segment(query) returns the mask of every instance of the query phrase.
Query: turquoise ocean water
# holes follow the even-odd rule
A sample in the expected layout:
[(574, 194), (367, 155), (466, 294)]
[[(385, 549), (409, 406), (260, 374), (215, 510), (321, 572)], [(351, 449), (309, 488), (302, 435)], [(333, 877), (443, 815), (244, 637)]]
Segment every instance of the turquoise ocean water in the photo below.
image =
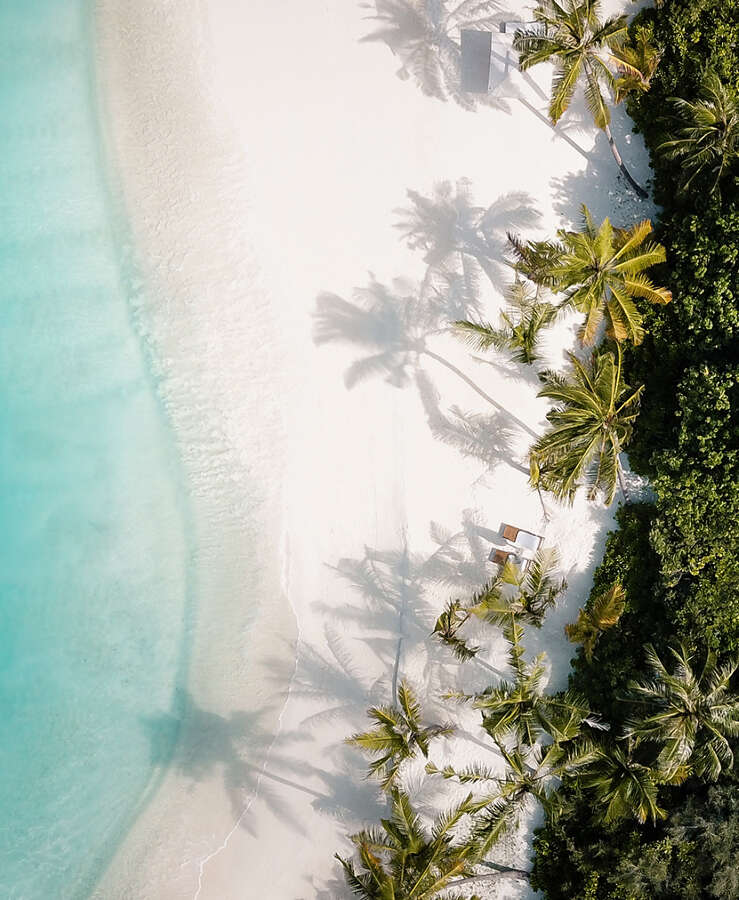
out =
[(92, 67), (91, 6), (81, 0), (0, 0), (0, 897), (52, 900), (86, 897), (156, 784), (157, 764), (165, 761), (176, 735), (176, 697), (185, 677), (190, 593), (187, 513), (174, 446), (130, 312), (135, 280), (122, 260), (122, 223), (116, 220), (103, 167)]

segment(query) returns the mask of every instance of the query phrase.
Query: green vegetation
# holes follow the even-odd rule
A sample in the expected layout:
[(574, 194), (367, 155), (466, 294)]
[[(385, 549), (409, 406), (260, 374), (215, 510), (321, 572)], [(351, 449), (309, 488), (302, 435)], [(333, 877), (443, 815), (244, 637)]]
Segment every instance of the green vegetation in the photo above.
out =
[(603, 632), (617, 625), (619, 620), (625, 609), (625, 593), (622, 586), (617, 583), (594, 598), (589, 609), (580, 609), (576, 623), (565, 626), (565, 633), (571, 642), (581, 644), (587, 661), (592, 662), (593, 654), (599, 638)]
[[(336, 855), (343, 867), (348, 885), (356, 896), (365, 900), (412, 900), (430, 900), (446, 888), (451, 888), (473, 877), (474, 866), (480, 857), (479, 847), (474, 840), (454, 840), (454, 828), (468, 811), (468, 802), (463, 803), (437, 819), (429, 833), (425, 830), (407, 795), (394, 789), (391, 793), (391, 809), (389, 818), (381, 820), (381, 827), (362, 831), (350, 837), (359, 854), (360, 866), (358, 871), (353, 862)], [(446, 896), (450, 900), (462, 896), (447, 891)]]
[(512, 241), (518, 265), (531, 279), (565, 296), (562, 306), (571, 307), (586, 315), (579, 333), (581, 343), (591, 346), (595, 341), (604, 318), (607, 323), (607, 337), (620, 342), (628, 340), (640, 344), (644, 338), (643, 318), (634, 302), (634, 298), (644, 298), (655, 304), (668, 304), (672, 295), (667, 289), (655, 286), (644, 273), (646, 269), (665, 261), (665, 250), (662, 245), (652, 242), (644, 244), (653, 229), (648, 219), (628, 229), (614, 228), (608, 218), (596, 227), (587, 207), (582, 205), (582, 228), (578, 231), (558, 230), (558, 241), (534, 242)]
[(576, 801), (571, 815), (557, 823), (553, 822), (539, 835), (536, 845), (536, 863), (531, 882), (550, 900), (674, 900), (726, 900), (739, 895), (739, 870), (735, 864), (739, 848), (739, 789), (734, 782), (723, 781), (706, 792), (678, 793), (667, 818), (656, 827), (631, 825), (593, 825), (575, 830), (571, 820), (589, 821), (589, 808), (582, 800)]
[[(640, 197), (646, 198), (647, 192), (636, 183), (623, 162), (610, 130), (611, 113), (603, 90), (615, 88), (617, 77), (607, 63), (611, 61), (620, 77), (621, 96), (628, 85), (622, 74), (629, 58), (629, 71), (633, 72), (637, 62), (637, 55), (617, 55), (626, 38), (627, 32), (626, 16), (612, 17), (602, 22), (599, 17), (600, 5), (599, 0), (565, 0), (561, 3), (550, 0), (540, 0), (533, 13), (535, 20), (541, 27), (517, 31), (513, 46), (519, 53), (519, 65), (525, 70), (541, 62), (553, 62), (555, 66), (549, 112), (552, 122), (556, 124), (570, 105), (577, 85), (582, 82), (584, 86), (586, 103), (597, 127), (604, 131), (617, 164), (625, 177)], [(642, 77), (647, 83), (651, 73), (647, 70)], [(612, 55), (604, 56), (605, 51), (610, 51)]]
[(558, 557), (555, 549), (539, 549), (524, 573), (508, 559), (497, 576), (468, 600), (456, 598), (449, 601), (436, 622), (433, 635), (449, 648), (461, 662), (475, 657), (481, 648), (469, 644), (461, 635), (462, 628), (472, 619), (505, 628), (511, 626), (513, 622), (522, 622), (540, 628), (547, 611), (555, 604), (557, 597), (566, 590), (567, 584), (565, 580), (556, 581), (552, 576), (558, 565)]
[(622, 376), (622, 352), (617, 346), (617, 359), (612, 352), (596, 351), (585, 364), (573, 354), (568, 354), (572, 369), (570, 377), (554, 371), (541, 372), (539, 377), (544, 386), (538, 394), (557, 403), (546, 416), (552, 428), (535, 442), (530, 451), (531, 481), (533, 485), (551, 492), (559, 499), (571, 503), (580, 484), (585, 482), (591, 500), (602, 490), (608, 505), (613, 501), (622, 472), (619, 454), (628, 443), (636, 417), (643, 388), (633, 389), (624, 383)]
[(698, 97), (691, 101), (678, 97), (671, 100), (675, 120), (671, 123), (670, 134), (656, 149), (658, 153), (663, 153), (667, 159), (678, 161), (682, 167), (681, 191), (686, 192), (697, 179), (707, 185), (711, 194), (719, 189), (721, 184), (731, 172), (739, 157), (739, 102), (735, 91), (723, 83), (715, 72), (710, 71), (704, 76)]
[[(471, 623), (499, 628), (508, 644), (510, 678), (501, 677), (479, 693), (448, 695), (479, 710), (483, 734), (503, 762), (503, 771), (478, 763), (462, 769), (427, 762), (427, 774), (471, 786), (468, 797), (427, 831), (394, 781), (403, 761), (420, 752), (432, 758), (429, 743), (444, 727), (423, 725), (414, 697), (406, 708), (369, 711), (377, 727), (351, 740), (381, 756), (372, 769), (390, 791), (391, 815), (380, 828), (354, 835), (361, 867), (341, 859), (349, 886), (367, 900), (455, 897), (455, 887), (483, 877), (527, 876), (486, 859), (526, 806), (539, 803), (547, 817), (535, 840), (531, 885), (550, 900), (693, 900), (739, 896), (739, 783), (735, 763), (739, 724), (739, 425), (739, 149), (739, 6), (718, 0), (666, 0), (638, 14), (627, 33), (625, 17), (600, 22), (596, 0), (541, 0), (534, 14), (542, 29), (516, 33), (523, 69), (549, 59), (557, 65), (549, 114), (555, 122), (563, 115), (580, 80), (596, 125), (605, 131), (620, 164), (608, 127), (607, 91), (628, 107), (652, 154), (655, 198), (664, 206), (654, 243), (646, 243), (651, 223), (618, 230), (607, 219), (597, 227), (584, 209), (584, 227), (547, 242), (512, 238), (517, 297), (498, 329), (484, 322), (456, 322), (457, 330), (478, 349), (503, 348), (524, 364), (534, 363), (540, 331), (564, 305), (584, 313), (582, 343), (595, 344), (605, 320), (608, 338), (585, 361), (572, 354), (568, 373), (543, 372), (541, 395), (555, 402), (547, 417), (551, 428), (530, 448), (531, 484), (569, 502), (581, 484), (611, 502), (622, 474), (618, 455), (628, 442), (632, 466), (650, 479), (655, 500), (622, 505), (586, 605), (564, 632), (578, 647), (567, 692), (547, 693), (544, 655), (525, 661), (523, 624), (538, 626), (564, 586), (553, 578), (553, 562), (542, 557), (523, 575), (507, 563), (494, 580), (472, 597), (449, 600), (433, 631), (461, 663), (487, 666), (466, 635)], [(559, 307), (540, 299), (543, 290), (566, 295)], [(652, 265), (663, 289), (643, 275)], [(633, 298), (653, 301), (638, 310)]]
[(629, 42), (615, 47), (611, 54), (611, 60), (618, 74), (613, 84), (614, 100), (618, 105), (632, 93), (641, 94), (647, 92), (651, 86), (651, 80), (657, 70), (661, 57), (660, 51), (651, 44), (648, 31), (641, 28), (634, 28)]
[(418, 750), (427, 758), (431, 739), (451, 734), (454, 729), (451, 725), (423, 724), (420, 704), (412, 688), (404, 681), (398, 686), (398, 706), (375, 706), (368, 710), (368, 716), (376, 725), (371, 730), (353, 735), (347, 742), (376, 757), (369, 766), (369, 775), (379, 777), (382, 789), (389, 790), (393, 788), (399, 771), (404, 762), (415, 757)]
[(539, 342), (542, 330), (554, 322), (558, 314), (558, 309), (549, 302), (539, 300), (538, 295), (528, 283), (523, 281), (516, 281), (510, 287), (508, 293), (508, 309), (501, 313), (501, 327), (497, 328), (486, 322), (474, 322), (462, 320), (453, 323), (459, 335), (476, 351), (483, 352), (492, 348), (509, 352), (515, 361), (531, 365), (539, 359)]
[(676, 665), (670, 673), (652, 646), (646, 645), (646, 661), (649, 677), (631, 681), (627, 698), (631, 710), (626, 720), (625, 737), (634, 741), (636, 746), (643, 742), (660, 744), (662, 748), (656, 763), (665, 778), (670, 781), (681, 773), (690, 771), (700, 778), (716, 781), (724, 769), (732, 769), (734, 758), (729, 739), (739, 736), (739, 696), (732, 694), (730, 684), (739, 664), (737, 657), (718, 667), (714, 653), (709, 653), (699, 676), (694, 672), (691, 657), (683, 644), (670, 648)]
[[(645, 38), (661, 55), (648, 93), (630, 94), (628, 108), (652, 151), (655, 197), (665, 207), (656, 232), (670, 264), (658, 274), (674, 295), (671, 305), (644, 310), (645, 341), (626, 354), (627, 378), (647, 385), (629, 450), (632, 464), (651, 478), (656, 503), (628, 506), (619, 510), (619, 530), (611, 535), (585, 614), (594, 616), (597, 599), (616, 581), (624, 586), (625, 608), (617, 626), (599, 634), (590, 662), (582, 650), (574, 662), (571, 684), (644, 754), (651, 746), (660, 778), (684, 783), (658, 784), (658, 802), (666, 818), (643, 827), (625, 819), (599, 825), (593, 821), (584, 785), (569, 779), (562, 789), (568, 801), (560, 817), (550, 816), (536, 838), (532, 883), (550, 900), (686, 900), (738, 896), (739, 882), (735, 861), (739, 843), (736, 807), (736, 696), (724, 703), (739, 644), (739, 372), (736, 350), (739, 337), (739, 195), (736, 189), (737, 163), (730, 138), (739, 79), (739, 7), (716, 0), (666, 0), (658, 8), (642, 11), (631, 28), (631, 47)], [(645, 656), (642, 646), (647, 637), (655, 647)], [(718, 780), (708, 791), (700, 779)]]

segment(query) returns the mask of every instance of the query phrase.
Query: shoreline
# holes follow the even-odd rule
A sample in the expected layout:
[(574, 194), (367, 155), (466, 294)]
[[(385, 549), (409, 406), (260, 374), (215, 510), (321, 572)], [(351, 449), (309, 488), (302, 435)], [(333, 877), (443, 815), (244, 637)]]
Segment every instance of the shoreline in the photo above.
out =
[[(285, 607), (284, 540), (283, 484), (285, 430), (277, 401), (280, 391), (276, 366), (267, 385), (250, 371), (234, 351), (220, 352), (219, 342), (257, 357), (264, 346), (279, 346), (266, 297), (256, 313), (241, 301), (239, 278), (246, 284), (259, 275), (242, 234), (249, 194), (238, 155), (208, 95), (199, 5), (122, 10), (116, 2), (94, 5), (93, 42), (105, 149), (113, 189), (118, 188), (134, 245), (129, 250), (144, 281), (134, 309), (137, 332), (155, 366), (154, 377), (175, 436), (189, 488), (196, 538), (197, 599), (189, 683), (181, 702), (185, 710), (180, 724), (182, 736), (172, 761), (158, 776), (160, 782), (96, 888), (94, 896), (181, 896), (195, 892), (200, 864), (215, 843), (245, 812), (259, 788), (261, 774), (233, 793), (221, 770), (242, 764), (259, 773), (272, 744), (263, 737), (276, 733), (295, 663), (294, 643), (297, 636), (292, 610)], [(200, 280), (184, 273), (191, 255), (210, 254)], [(186, 226), (188, 205), (195, 209), (203, 231), (194, 232)], [(200, 153), (187, 150), (196, 123)], [(184, 868), (180, 861), (184, 846), (194, 856)], [(189, 90), (187, 107), (178, 101), (186, 84)], [(231, 727), (246, 718), (254, 722), (251, 728)], [(214, 286), (226, 287), (225, 296), (213, 297)]]
[[(397, 79), (387, 46), (364, 41), (371, 27), (358, 5), (310, 10), (287, 0), (251, 15), (226, 0), (161, 5), (148, 0), (132, 11), (116, 0), (97, 3), (101, 80), (115, 152), (150, 294), (139, 318), (162, 366), (158, 375), (183, 450), (199, 526), (201, 586), (189, 718), (164, 786), (129, 836), (96, 894), (97, 898), (228, 900), (249, 891), (278, 900), (327, 900), (337, 889), (331, 854), (347, 849), (346, 834), (382, 814), (382, 799), (365, 778), (365, 762), (343, 739), (365, 726), (365, 708), (390, 694), (398, 646), (403, 648), (399, 674), (424, 687), (434, 716), (434, 696), (443, 690), (484, 688), (484, 673), (463, 671), (428, 638), (446, 596), (434, 574), (442, 534), (467, 560), (453, 575), (460, 590), (476, 589), (487, 578), (485, 538), (506, 521), (538, 532), (542, 511), (519, 462), (547, 410), (530, 375), (503, 358), (479, 359), (438, 330), (429, 332), (426, 352), (400, 354), (401, 362), (349, 390), (347, 375), (366, 349), (348, 327), (341, 347), (324, 345), (317, 336), (322, 322), (341, 332), (386, 285), (397, 310), (427, 269), (421, 254), (398, 236), (396, 216), (412, 190), (427, 198), (444, 182), (491, 214), (500, 248), (490, 279), (482, 277), (481, 308), (499, 310), (506, 229), (543, 237), (561, 224), (565, 203), (594, 200), (617, 180), (608, 163), (599, 169), (597, 135), (573, 125), (564, 142), (521, 104), (472, 112), (424, 95), (414, 83)], [(573, 649), (561, 632), (587, 594), (614, 512), (579, 499), (572, 510), (552, 508), (546, 543), (559, 546), (570, 592), (527, 646), (549, 651), (551, 684), (564, 683)], [(437, 761), (465, 764), (477, 750), (477, 719), (466, 717), (464, 736), (441, 742)], [(562, 321), (545, 338), (546, 362), (557, 367), (574, 339), (573, 321)], [(464, 451), (454, 424), (484, 424), (490, 443), (481, 457)], [(257, 623), (240, 607), (243, 573), (251, 573), (253, 594), (272, 600)], [(260, 664), (251, 665), (239, 651), (246, 631), (259, 635)], [(437, 784), (411, 771), (414, 793), (433, 804)], [(529, 850), (525, 828), (502, 849), (519, 862)], [(493, 638), (484, 651), (487, 664), (500, 665), (503, 643)], [(233, 677), (249, 690), (264, 713), (249, 711)], [(245, 541), (258, 538), (266, 559), (251, 560)], [(355, 310), (348, 319), (325, 320), (335, 309)], [(400, 325), (423, 329), (423, 311)], [(511, 429), (511, 410), (524, 430)]]

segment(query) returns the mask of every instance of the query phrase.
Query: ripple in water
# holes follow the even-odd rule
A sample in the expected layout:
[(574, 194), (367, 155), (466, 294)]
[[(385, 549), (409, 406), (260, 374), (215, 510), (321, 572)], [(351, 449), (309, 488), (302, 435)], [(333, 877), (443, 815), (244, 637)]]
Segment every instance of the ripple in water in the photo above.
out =
[(121, 266), (101, 162), (90, 60), (89, 5), (81, 0), (4, 0), (0, 8), (0, 310), (0, 835), (0, 895), (11, 898), (85, 898), (150, 791), (159, 763), (165, 762), (177, 731), (154, 735), (145, 725), (170, 708), (184, 677), (189, 543), (176, 455), (130, 315), (127, 279)]

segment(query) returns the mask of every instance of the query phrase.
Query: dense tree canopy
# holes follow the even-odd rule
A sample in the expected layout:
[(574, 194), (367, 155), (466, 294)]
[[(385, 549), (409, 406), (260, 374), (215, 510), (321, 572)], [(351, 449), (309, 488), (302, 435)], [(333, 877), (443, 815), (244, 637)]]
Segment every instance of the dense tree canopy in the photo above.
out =
[[(625, 609), (617, 625), (599, 635), (591, 663), (579, 649), (570, 684), (610, 721), (614, 729), (628, 732), (629, 703), (624, 702), (629, 683), (646, 677), (643, 643), (649, 638), (664, 661), (672, 636), (701, 658), (712, 648), (723, 662), (739, 648), (739, 216), (739, 192), (728, 185), (712, 195), (698, 177), (679, 195), (681, 161), (658, 152), (674, 96), (692, 104), (699, 98), (706, 71), (714, 71), (730, 91), (739, 88), (739, 5), (718, 0), (667, 0), (639, 14), (630, 30), (635, 45), (645, 33), (661, 55), (648, 92), (631, 93), (627, 105), (652, 154), (655, 198), (664, 208), (655, 234), (666, 250), (667, 263), (654, 276), (672, 292), (672, 304), (644, 309), (645, 341), (627, 353), (627, 381), (647, 385), (629, 449), (632, 466), (650, 476), (656, 502), (621, 508), (618, 529), (609, 538), (586, 611), (616, 581), (625, 587)], [(574, 781), (564, 787), (571, 804), (556, 820), (551, 816), (536, 838), (532, 883), (550, 900), (682, 900), (739, 896), (735, 861), (739, 844), (736, 773), (730, 767), (711, 790), (691, 776), (683, 785), (660, 785), (659, 802), (667, 817), (653, 825), (624, 820), (605, 825), (592, 822), (591, 803)]]

